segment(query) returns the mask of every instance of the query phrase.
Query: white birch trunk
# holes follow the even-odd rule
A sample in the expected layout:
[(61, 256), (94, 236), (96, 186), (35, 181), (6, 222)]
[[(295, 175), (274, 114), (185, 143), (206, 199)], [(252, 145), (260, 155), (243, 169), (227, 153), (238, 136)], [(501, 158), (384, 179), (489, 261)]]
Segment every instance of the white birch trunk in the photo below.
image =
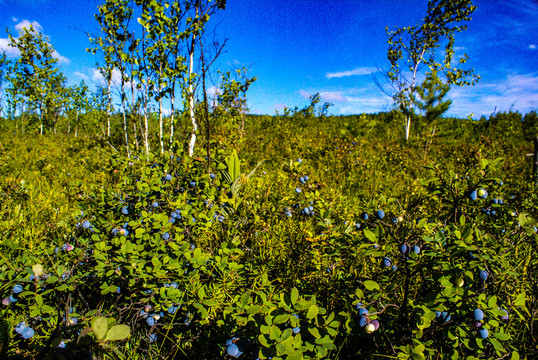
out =
[(193, 157), (194, 148), (196, 140), (196, 135), (198, 126), (196, 121), (194, 107), (194, 95), (193, 82), (191, 77), (193, 73), (194, 61), (194, 47), (196, 35), (193, 33), (192, 38), (190, 53), (189, 68), (189, 109), (191, 121), (193, 127), (191, 137), (188, 148), (189, 156)]

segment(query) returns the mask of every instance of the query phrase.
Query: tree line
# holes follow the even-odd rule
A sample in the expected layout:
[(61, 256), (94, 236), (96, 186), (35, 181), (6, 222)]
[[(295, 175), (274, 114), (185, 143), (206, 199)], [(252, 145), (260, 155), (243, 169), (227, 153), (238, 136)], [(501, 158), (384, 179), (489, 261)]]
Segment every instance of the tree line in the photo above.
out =
[[(158, 148), (161, 153), (182, 147), (192, 156), (198, 134), (202, 133), (207, 140), (218, 126), (228, 123), (229, 130), (241, 135), (246, 109), (246, 92), (256, 78), (250, 77), (248, 68), (219, 73), (220, 87), (212, 96), (208, 93), (210, 72), (226, 41), (219, 42), (208, 24), (212, 16), (225, 9), (226, 1), (220, 0), (149, 1), (145, 0), (106, 0), (98, 6), (95, 17), (100, 32), (88, 35), (91, 46), (88, 51), (99, 56), (97, 68), (103, 80), (92, 93), (84, 82), (74, 86), (67, 86), (67, 80), (59, 68), (58, 60), (53, 57), (54, 49), (45, 36), (31, 27), (22, 29), (18, 38), (9, 33), (10, 45), (18, 49), (21, 56), (10, 61), (4, 53), (0, 59), (0, 73), (4, 90), (2, 114), (14, 122), (20, 131), (38, 126), (40, 134), (47, 131), (56, 133), (60, 120), (67, 119), (67, 133), (78, 132), (80, 118), (99, 128), (105, 140), (118, 135), (112, 133), (118, 116), (122, 125), (123, 144), (129, 156), (132, 147), (142, 147), (148, 155), (151, 151), (152, 123), (158, 123)], [(186, 139), (177, 138), (177, 125), (189, 130)]]

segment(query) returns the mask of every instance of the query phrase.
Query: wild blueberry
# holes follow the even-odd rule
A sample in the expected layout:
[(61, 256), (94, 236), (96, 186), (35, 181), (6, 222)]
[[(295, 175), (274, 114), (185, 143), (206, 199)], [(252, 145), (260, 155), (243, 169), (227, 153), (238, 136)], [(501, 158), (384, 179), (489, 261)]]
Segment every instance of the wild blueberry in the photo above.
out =
[(15, 326), (15, 332), (21, 335), (23, 331), (26, 327), (26, 323), (25, 322), (21, 322)]
[(242, 353), (239, 348), (235, 343), (232, 343), (227, 346), (227, 354), (233, 357), (238, 358)]
[(28, 339), (34, 336), (34, 330), (32, 328), (28, 327), (26, 327), (22, 332), (22, 334), (21, 334), (24, 339)]
[(477, 199), (477, 192), (478, 191), (474, 190), (470, 193), (469, 198), (474, 201), (475, 200)]
[(484, 314), (482, 310), (480, 309), (475, 309), (473, 313), (474, 318), (476, 321), (480, 321), (484, 318)]
[(16, 295), (17, 294), (23, 291), (23, 286), (19, 284), (17, 284), (13, 287), (13, 291)]
[(383, 219), (385, 215), (384, 211), (382, 210), (378, 210), (376, 213), (377, 218), (379, 219)]

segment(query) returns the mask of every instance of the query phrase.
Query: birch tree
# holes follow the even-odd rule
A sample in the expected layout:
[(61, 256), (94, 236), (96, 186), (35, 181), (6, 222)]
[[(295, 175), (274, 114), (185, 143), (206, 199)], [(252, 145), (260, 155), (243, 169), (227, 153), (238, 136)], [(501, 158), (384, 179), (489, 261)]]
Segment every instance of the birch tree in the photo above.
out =
[(53, 57), (54, 49), (43, 34), (34, 30), (33, 25), (28, 28), (23, 28), (17, 39), (8, 32), (10, 41), (9, 46), (19, 49), (20, 55), (13, 63), (12, 73), (10, 79), (12, 85), (9, 90), (17, 101), (22, 101), (26, 103), (26, 108), (37, 112), (39, 117), (40, 129), (40, 134), (43, 135), (44, 129), (44, 121), (46, 121), (48, 115), (52, 115), (58, 104), (58, 89), (65, 86), (66, 78), (61, 72), (57, 64), (58, 60)]
[(128, 0), (107, 0), (102, 4), (98, 6), (98, 13), (95, 17), (100, 26), (100, 29), (104, 36), (90, 37), (90, 41), (97, 47), (88, 50), (93, 53), (100, 51), (104, 53), (106, 68), (104, 71), (107, 81), (110, 87), (115, 68), (119, 71), (119, 94), (121, 101), (122, 116), (123, 120), (126, 151), (129, 158), (130, 156), (127, 117), (125, 84), (129, 79), (127, 72), (127, 66), (129, 55), (129, 51), (128, 47), (131, 45), (132, 37), (129, 28), (132, 17), (133, 10)]
[[(422, 80), (434, 71), (442, 83), (449, 87), (453, 85), (459, 86), (468, 85), (474, 85), (480, 77), (474, 74), (474, 70), (457, 68), (467, 62), (469, 56), (465, 54), (453, 65), (455, 34), (467, 29), (466, 22), (471, 21), (471, 15), (476, 8), (470, 0), (429, 0), (426, 17), (417, 25), (400, 28), (390, 31), (386, 28), (389, 46), (387, 56), (391, 66), (386, 75), (393, 89), (391, 95), (395, 103), (403, 113), (405, 122), (405, 138), (408, 142), (410, 135), (411, 121), (417, 110), (416, 95), (418, 86), (422, 86)], [(444, 45), (444, 50), (439, 49)]]

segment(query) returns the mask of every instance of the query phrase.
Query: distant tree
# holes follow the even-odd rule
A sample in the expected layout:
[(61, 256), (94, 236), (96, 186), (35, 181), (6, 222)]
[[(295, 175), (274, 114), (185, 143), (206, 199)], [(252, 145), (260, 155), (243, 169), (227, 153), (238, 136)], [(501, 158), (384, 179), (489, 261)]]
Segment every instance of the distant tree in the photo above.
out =
[(7, 57), (4, 51), (0, 56), (0, 118), (2, 117), (4, 110), (4, 90), (5, 80), (7, 80), (8, 74), (9, 73), (10, 61)]
[(79, 136), (78, 135), (79, 119), (80, 114), (87, 111), (89, 103), (88, 94), (89, 89), (87, 85), (82, 80), (81, 83), (77, 85), (68, 88), (68, 103), (66, 111), (68, 119), (68, 128), (67, 133), (70, 134), (71, 123), (71, 119), (74, 118), (73, 122), (75, 126), (75, 137)]
[(105, 61), (105, 65), (99, 68), (109, 87), (112, 81), (114, 69), (118, 69), (119, 73), (119, 94), (121, 101), (121, 106), (124, 129), (125, 145), (128, 156), (130, 156), (127, 115), (127, 96), (125, 85), (129, 80), (132, 85), (133, 77), (133, 73), (128, 73), (131, 50), (130, 48), (133, 44), (133, 36), (130, 31), (129, 26), (134, 11), (129, 0), (106, 0), (104, 3), (98, 6), (98, 12), (95, 16), (103, 36), (94, 37), (90, 36), (90, 42), (96, 46), (88, 50), (93, 53), (99, 51), (103, 53)]
[[(427, 14), (425, 18), (417, 25), (400, 28), (390, 31), (386, 28), (389, 48), (387, 55), (392, 68), (384, 74), (393, 90), (387, 92), (383, 86), (380, 87), (393, 98), (395, 105), (404, 113), (405, 129), (405, 140), (409, 140), (411, 123), (419, 107), (416, 101), (418, 88), (427, 86), (427, 83), (421, 83), (421, 78), (426, 78), (422, 81), (428, 82), (434, 72), (439, 79), (439, 83), (447, 87), (454, 85), (460, 86), (467, 85), (474, 85), (480, 77), (474, 74), (474, 69), (460, 69), (453, 66), (455, 34), (467, 29), (467, 26), (461, 23), (471, 20), (471, 15), (476, 8), (470, 0), (429, 0)], [(459, 65), (466, 63), (469, 57), (465, 54), (458, 61)], [(444, 52), (438, 49), (444, 44)], [(442, 61), (438, 58), (443, 55)]]
[(44, 122), (48, 120), (55, 125), (61, 104), (60, 89), (65, 87), (66, 78), (61, 72), (57, 64), (58, 60), (53, 57), (54, 49), (43, 34), (34, 30), (33, 25), (28, 28), (23, 28), (18, 39), (8, 33), (10, 40), (10, 46), (17, 48), (21, 54), (13, 64), (12, 73), (10, 78), (11, 84), (10, 91), (15, 101), (25, 103), (25, 110), (37, 111), (39, 116), (41, 136), (44, 129)]
[[(102, 131), (103, 136), (109, 138), (110, 136), (110, 120), (111, 116), (110, 111), (110, 94), (108, 85), (103, 86), (97, 86), (94, 91), (89, 94), (88, 99), (89, 112), (94, 121), (97, 125)], [(107, 126), (107, 130), (104, 129), (105, 119)]]
[[(442, 83), (438, 76), (436, 70), (432, 70), (427, 76), (421, 87), (416, 88), (416, 95), (411, 98), (423, 115), (421, 119), (424, 126), (427, 127), (433, 123), (433, 128), (430, 134), (430, 146), (435, 135), (437, 119), (441, 117), (450, 107), (452, 100), (444, 100), (444, 99), (450, 89), (449, 85)], [(428, 147), (428, 136), (426, 133), (425, 145), (424, 150), (427, 151)]]
[(525, 137), (526, 141), (533, 141), (537, 136), (538, 138), (538, 114), (536, 110), (534, 110), (524, 115), (523, 120), (523, 130)]

